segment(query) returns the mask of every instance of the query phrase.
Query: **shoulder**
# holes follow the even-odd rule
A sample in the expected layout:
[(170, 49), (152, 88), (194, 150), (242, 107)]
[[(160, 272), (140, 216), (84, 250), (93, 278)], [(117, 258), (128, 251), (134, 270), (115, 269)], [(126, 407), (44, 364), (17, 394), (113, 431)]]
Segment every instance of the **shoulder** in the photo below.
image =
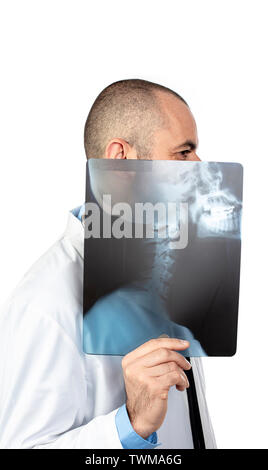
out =
[(78, 318), (82, 313), (83, 285), (82, 281), (83, 273), (83, 260), (68, 238), (62, 236), (29, 270), (24, 276), (3, 307), (0, 315), (3, 325), (8, 325), (10, 321), (14, 324), (23, 323), (25, 328), (27, 323), (31, 322), (32, 315), (39, 316), (48, 316), (55, 320), (64, 330), (69, 329), (77, 330), (75, 323)]

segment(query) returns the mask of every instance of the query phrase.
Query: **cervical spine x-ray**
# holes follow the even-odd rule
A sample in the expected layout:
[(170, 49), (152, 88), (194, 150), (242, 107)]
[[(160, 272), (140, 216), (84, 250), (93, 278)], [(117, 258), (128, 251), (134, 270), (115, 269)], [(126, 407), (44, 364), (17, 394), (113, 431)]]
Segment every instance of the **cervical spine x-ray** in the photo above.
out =
[(182, 353), (186, 356), (230, 356), (236, 353), (240, 266), (242, 198), (242, 183), (243, 173), (241, 165), (236, 163), (90, 159), (87, 165), (86, 200), (83, 222), (85, 231), (83, 348), (87, 354), (124, 355), (149, 340), (164, 335), (189, 340), (190, 347)]

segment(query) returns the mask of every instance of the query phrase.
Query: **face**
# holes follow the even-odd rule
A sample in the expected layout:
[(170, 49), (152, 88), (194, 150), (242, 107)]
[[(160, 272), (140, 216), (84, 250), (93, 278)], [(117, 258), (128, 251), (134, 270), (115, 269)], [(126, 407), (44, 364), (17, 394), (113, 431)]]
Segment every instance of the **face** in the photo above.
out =
[(175, 96), (163, 93), (158, 93), (158, 97), (161, 103), (163, 111), (167, 117), (167, 125), (163, 128), (156, 131), (154, 137), (154, 142), (152, 154), (154, 160), (181, 160), (198, 161), (200, 160), (196, 153), (198, 142), (197, 131), (195, 121), (191, 112), (187, 105), (177, 98)]
[[(157, 96), (159, 100), (167, 121), (165, 126), (155, 132), (153, 140), (153, 146), (151, 154), (153, 160), (178, 160), (201, 161), (197, 155), (196, 151), (198, 144), (197, 130), (194, 118), (188, 106), (179, 99), (173, 95), (161, 92), (157, 92)], [(142, 158), (142, 156), (138, 155), (135, 148), (130, 146), (128, 143), (121, 139), (114, 139), (106, 146), (105, 158), (134, 159)]]

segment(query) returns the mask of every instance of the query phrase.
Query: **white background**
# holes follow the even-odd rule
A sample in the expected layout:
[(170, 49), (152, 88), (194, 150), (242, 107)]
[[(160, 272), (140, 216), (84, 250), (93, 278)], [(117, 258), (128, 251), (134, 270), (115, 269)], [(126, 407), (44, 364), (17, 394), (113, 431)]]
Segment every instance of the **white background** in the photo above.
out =
[(205, 1), (140, 0), (132, 1), (74, 0), (18, 1), (0, 1), (1, 84), (0, 89), (0, 188), (1, 222), (0, 271), (1, 280), (0, 300), (2, 304), (26, 270), (63, 233), (68, 210), (82, 203), (84, 198), (85, 160), (83, 145), (83, 125), (93, 100), (104, 87), (114, 81), (126, 78), (140, 78), (152, 80), (173, 88), (188, 101), (197, 121), (200, 142), (199, 155), (203, 160), (236, 161), (244, 165), (244, 199), (241, 290), (239, 318), (238, 353), (234, 358), (204, 358), (207, 386), (207, 398), (219, 448), (267, 448), (267, 332), (268, 328), (267, 285), (267, 138), (268, 121), (267, 22), (266, 1)]

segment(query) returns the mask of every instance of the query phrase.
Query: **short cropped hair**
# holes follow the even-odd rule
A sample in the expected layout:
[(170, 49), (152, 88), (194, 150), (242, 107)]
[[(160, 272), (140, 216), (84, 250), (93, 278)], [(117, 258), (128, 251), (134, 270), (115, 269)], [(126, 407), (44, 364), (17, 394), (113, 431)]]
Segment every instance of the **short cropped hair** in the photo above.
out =
[(167, 117), (163, 111), (158, 97), (155, 91), (160, 91), (174, 95), (188, 106), (185, 100), (174, 91), (159, 84), (139, 79), (128, 79), (113, 83), (104, 89), (97, 97), (91, 108), (86, 121), (84, 129), (84, 145), (87, 158), (99, 158), (104, 157), (106, 147), (109, 141), (114, 138), (119, 138), (123, 139), (136, 149), (139, 158), (150, 158), (153, 140), (154, 132), (158, 129), (165, 126), (167, 122)]

